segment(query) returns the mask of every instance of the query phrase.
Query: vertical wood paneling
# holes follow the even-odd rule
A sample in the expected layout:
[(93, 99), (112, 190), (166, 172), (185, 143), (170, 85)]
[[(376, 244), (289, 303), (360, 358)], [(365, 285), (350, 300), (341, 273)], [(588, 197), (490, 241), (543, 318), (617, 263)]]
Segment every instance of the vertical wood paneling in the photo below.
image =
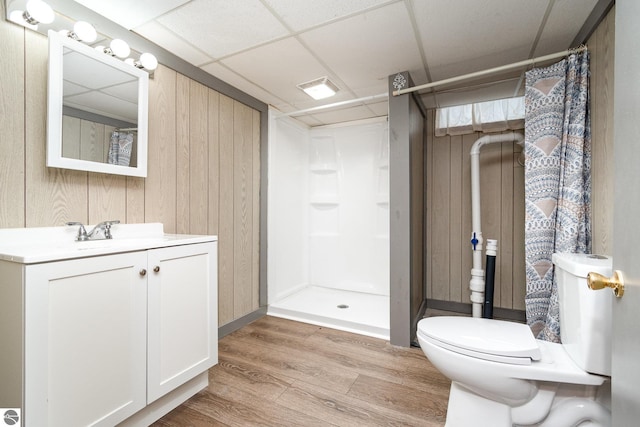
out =
[(176, 203), (176, 233), (189, 233), (190, 225), (190, 217), (189, 213), (190, 203), (190, 174), (189, 170), (190, 152), (190, 122), (189, 117), (190, 113), (189, 109), (190, 103), (190, 79), (178, 73), (176, 85), (176, 182), (177, 186)]
[[(46, 117), (47, 75), (47, 38), (28, 30), (25, 34), (25, 48), (29, 53), (25, 59), (25, 78), (28, 83), (25, 87), (25, 121), (26, 125), (25, 144), (26, 179), (25, 184), (25, 223), (27, 227), (61, 225), (67, 221), (76, 220), (86, 222), (88, 217), (87, 187), (88, 189), (87, 172), (46, 168)], [(3, 21), (2, 25), (9, 25)]]
[(177, 182), (176, 159), (177, 155), (176, 136), (176, 91), (177, 73), (163, 66), (159, 66), (149, 84), (149, 112), (148, 175), (145, 181), (144, 195), (145, 217), (145, 222), (162, 222), (166, 233), (176, 233), (177, 225)]
[(218, 92), (209, 89), (208, 98), (208, 152), (209, 156), (208, 161), (209, 183), (208, 230), (209, 234), (217, 235), (219, 229), (220, 187), (219, 140), (219, 134), (220, 96)]
[(523, 162), (525, 157), (520, 157), (519, 153), (514, 154), (514, 179), (513, 242), (513, 267), (512, 309), (525, 310), (526, 281), (525, 258), (525, 249), (524, 245), (525, 239), (525, 196), (524, 167), (517, 162), (519, 157)]
[(98, 162), (103, 162), (106, 160), (103, 156), (105, 135), (104, 134), (104, 125), (86, 120), (81, 120), (80, 133), (80, 159), (83, 160)]
[(208, 170), (208, 89), (203, 85), (192, 80), (190, 81), (189, 114), (189, 175), (189, 233), (196, 234), (206, 234), (208, 226), (208, 199), (209, 195), (208, 188), (209, 181)]
[(450, 203), (450, 169), (451, 165), (450, 152), (450, 137), (435, 137), (433, 143), (433, 153), (434, 163), (431, 165), (435, 179), (432, 192), (431, 207), (433, 213), (432, 218), (432, 233), (433, 243), (431, 255), (432, 261), (431, 267), (432, 271), (432, 298), (440, 300), (449, 300), (450, 296), (449, 281), (449, 255)]
[(462, 289), (463, 283), (462, 279), (463, 275), (460, 255), (462, 250), (462, 190), (462, 136), (452, 136), (450, 139), (450, 157), (451, 161), (450, 176), (449, 180), (450, 184), (450, 208), (449, 215), (450, 219), (449, 238), (449, 274), (450, 282), (449, 301), (461, 302)]
[(219, 147), (220, 171), (219, 181), (220, 187), (219, 221), (218, 266), (219, 324), (224, 325), (234, 319), (234, 182), (233, 160), (234, 128), (234, 101), (228, 97), (220, 95)]
[(145, 213), (145, 181), (143, 178), (135, 177), (126, 177), (126, 208), (125, 221), (128, 223), (144, 223), (146, 218)]
[(498, 262), (500, 267), (499, 286), (499, 291), (494, 294), (494, 305), (501, 307), (512, 307), (513, 301), (513, 287), (517, 285), (513, 280), (513, 268), (514, 208), (514, 143), (510, 142), (501, 143), (501, 193), (500, 229), (498, 239)]
[(426, 259), (425, 265), (426, 271), (425, 275), (426, 279), (426, 296), (428, 299), (432, 298), (432, 285), (434, 278), (432, 271), (432, 260), (433, 242), (432, 233), (433, 229), (432, 225), (433, 211), (432, 207), (433, 205), (433, 170), (432, 166), (433, 162), (433, 141), (435, 114), (435, 110), (427, 110), (427, 136), (425, 161), (426, 197), (425, 204), (426, 215), (425, 219)]
[[(23, 227), (25, 223), (25, 203), (24, 199), (25, 183), (25, 153), (24, 149), (25, 141), (25, 120), (24, 109), (25, 103), (24, 36), (25, 30), (2, 21), (0, 25), (0, 38), (3, 48), (0, 64), (0, 127), (3, 135), (0, 139), (0, 181), (4, 190), (0, 190), (0, 227)], [(0, 6), (0, 12), (4, 17), (4, 1)]]
[(123, 223), (126, 219), (126, 177), (118, 175), (90, 173), (88, 176), (88, 222), (92, 224), (107, 220), (113, 220), (120, 219)]
[(256, 110), (252, 110), (252, 134), (251, 141), (252, 145), (251, 158), (253, 170), (252, 175), (252, 217), (253, 221), (252, 226), (252, 242), (251, 246), (252, 252), (252, 303), (251, 310), (259, 309), (260, 303), (259, 299), (260, 295), (259, 283), (260, 267), (260, 166), (260, 137), (261, 127), (260, 112)]
[(248, 107), (238, 102), (234, 102), (234, 152), (233, 156), (234, 178), (234, 264), (234, 316), (239, 317), (251, 311), (252, 291), (252, 251), (251, 247), (253, 239), (252, 234), (253, 222), (251, 217), (253, 212), (252, 191), (253, 180), (252, 176), (253, 168), (251, 160), (252, 148), (252, 113)]
[(588, 42), (591, 53), (591, 77), (590, 84), (591, 88), (592, 140), (592, 249), (593, 253), (612, 254), (613, 214), (612, 210), (613, 202), (613, 173), (614, 169), (613, 160), (613, 110), (614, 58), (615, 8), (605, 18), (591, 37)]
[(62, 152), (62, 157), (71, 158), (80, 158), (81, 125), (81, 119), (63, 115), (62, 120), (62, 133), (63, 137)]

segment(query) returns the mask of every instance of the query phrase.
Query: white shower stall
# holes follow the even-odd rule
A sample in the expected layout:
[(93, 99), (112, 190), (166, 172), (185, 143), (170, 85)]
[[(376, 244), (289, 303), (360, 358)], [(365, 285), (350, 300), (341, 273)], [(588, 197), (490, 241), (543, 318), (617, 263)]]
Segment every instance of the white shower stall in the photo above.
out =
[(335, 125), (309, 128), (289, 118), (271, 113), (270, 119), (268, 178), (268, 314), (387, 339), (389, 334), (389, 176), (388, 124), (386, 118)]

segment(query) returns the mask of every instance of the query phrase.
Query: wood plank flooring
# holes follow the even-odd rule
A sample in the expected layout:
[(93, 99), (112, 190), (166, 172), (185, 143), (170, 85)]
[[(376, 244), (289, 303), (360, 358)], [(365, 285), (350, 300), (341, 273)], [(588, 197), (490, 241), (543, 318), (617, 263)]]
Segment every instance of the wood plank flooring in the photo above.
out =
[(266, 316), (219, 340), (219, 364), (209, 371), (210, 384), (207, 390), (202, 391), (155, 423), (155, 427), (174, 426), (350, 426), (444, 426), (450, 382), (431, 365), (420, 349), (395, 347), (382, 340), (269, 316)]

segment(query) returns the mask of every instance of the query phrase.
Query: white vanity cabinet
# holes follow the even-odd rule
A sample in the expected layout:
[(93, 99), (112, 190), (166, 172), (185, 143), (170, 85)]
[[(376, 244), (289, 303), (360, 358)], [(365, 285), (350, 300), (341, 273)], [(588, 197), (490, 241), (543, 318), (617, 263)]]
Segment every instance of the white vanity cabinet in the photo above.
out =
[[(22, 426), (79, 426), (148, 425), (206, 386), (208, 369), (217, 363), (217, 242), (198, 240), (192, 244), (171, 244), (163, 238), (164, 247), (125, 251), (70, 259), (25, 263), (0, 254), (0, 300), (3, 304), (0, 314), (0, 407), (21, 408)], [(175, 242), (188, 242), (188, 236), (178, 236)]]
[(25, 373), (23, 419), (26, 426), (103, 425), (115, 425), (142, 409), (146, 404), (147, 279), (138, 273), (147, 266), (145, 251), (24, 266)]
[(217, 363), (217, 287), (209, 286), (218, 274), (213, 267), (217, 258), (215, 244), (198, 244), (152, 250), (148, 254), (148, 368), (147, 403), (151, 403), (183, 383)]

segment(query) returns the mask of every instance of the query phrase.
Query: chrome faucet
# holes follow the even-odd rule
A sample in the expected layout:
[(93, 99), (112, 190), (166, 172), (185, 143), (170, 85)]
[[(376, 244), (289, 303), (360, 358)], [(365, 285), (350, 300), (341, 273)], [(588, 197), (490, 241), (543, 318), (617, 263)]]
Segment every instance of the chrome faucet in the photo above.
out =
[(71, 226), (78, 225), (79, 227), (78, 232), (76, 236), (76, 241), (98, 240), (105, 239), (112, 239), (111, 228), (112, 224), (119, 224), (121, 220), (112, 220), (108, 221), (104, 221), (97, 224), (88, 234), (84, 226), (81, 222), (67, 222), (66, 225)]

